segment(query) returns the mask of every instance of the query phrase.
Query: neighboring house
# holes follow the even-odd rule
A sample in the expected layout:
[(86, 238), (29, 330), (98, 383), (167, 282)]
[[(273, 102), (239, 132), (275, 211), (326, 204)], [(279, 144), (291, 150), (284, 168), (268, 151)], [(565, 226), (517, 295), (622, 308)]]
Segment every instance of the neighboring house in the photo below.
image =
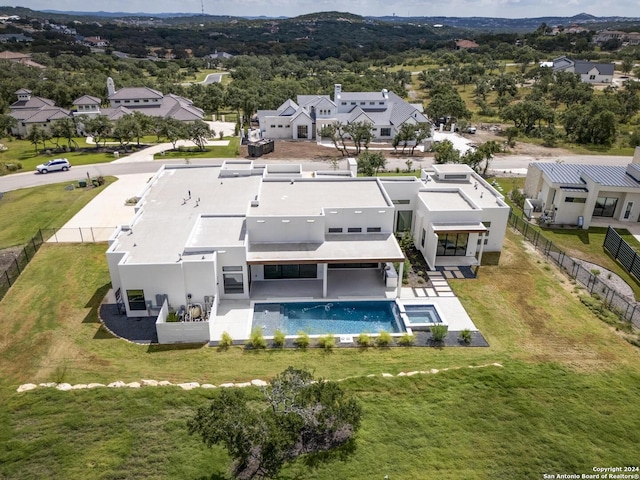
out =
[(633, 161), (626, 166), (565, 164), (534, 162), (529, 165), (525, 186), (525, 194), (527, 198), (525, 205), (525, 214), (530, 218), (542, 217), (542, 221), (563, 225), (573, 225), (587, 229), (595, 217), (610, 218), (621, 221), (640, 222), (640, 150), (637, 146)]
[(323, 126), (338, 122), (345, 125), (356, 122), (367, 122), (372, 124), (375, 138), (379, 140), (391, 140), (397, 133), (403, 123), (429, 123), (428, 117), (424, 114), (422, 104), (410, 104), (394, 93), (384, 89), (379, 92), (343, 92), (340, 84), (335, 84), (334, 89), (334, 97), (333, 102), (329, 95), (297, 95), (297, 103), (290, 99), (286, 101), (276, 110), (258, 110), (257, 115), (262, 137), (274, 139), (315, 139)]
[(205, 56), (204, 58), (209, 59), (228, 59), (233, 58), (233, 55), (226, 52), (218, 52), (217, 50), (213, 53)]
[[(111, 109), (118, 109), (123, 107), (130, 111), (138, 111), (146, 115), (157, 117), (170, 118), (175, 118), (182, 121), (189, 121), (202, 120), (204, 116), (204, 111), (198, 107), (194, 106), (192, 101), (186, 98), (172, 94), (165, 95), (159, 91), (146, 87), (129, 87), (116, 90), (110, 77), (108, 80), (108, 90), (109, 94), (108, 99)], [(110, 115), (112, 111), (108, 111), (104, 114)]]
[(623, 44), (627, 39), (628, 33), (623, 31), (609, 30), (604, 30), (597, 32), (593, 39), (593, 43), (599, 44), (599, 45), (611, 40), (618, 40)]
[[(113, 289), (129, 317), (156, 316), (171, 305), (177, 311), (196, 304), (209, 320), (214, 318), (221, 301), (232, 303), (301, 296), (316, 298), (348, 298), (359, 281), (374, 282), (366, 297), (400, 297), (404, 255), (395, 237), (395, 232), (409, 232), (431, 270), (440, 265), (478, 265), (484, 251), (501, 252), (509, 211), (501, 195), (466, 165), (435, 165), (429, 170), (423, 170), (421, 177), (355, 177), (355, 160), (350, 159), (351, 172), (315, 172), (313, 176), (304, 176), (300, 165), (257, 165), (250, 161), (228, 161), (219, 166), (163, 166), (150, 182), (140, 198), (130, 224), (119, 227), (112, 236), (106, 253)], [(176, 329), (187, 329), (168, 340), (159, 333), (160, 342), (210, 340), (209, 321), (175, 325)]]
[(202, 120), (204, 116), (204, 110), (194, 106), (191, 100), (172, 94), (165, 95), (158, 91), (147, 87), (130, 87), (116, 90), (110, 77), (108, 81), (109, 107), (101, 107), (101, 98), (85, 95), (72, 102), (75, 108), (74, 115), (106, 115), (112, 122), (126, 115), (138, 111), (149, 116), (167, 118), (171, 117), (183, 121), (189, 121)]
[(479, 43), (478, 45), (475, 41), (464, 39), (460, 39), (462, 40), (456, 40), (455, 45), (455, 49), (458, 50), (464, 50), (475, 49), (479, 48)]
[(25, 53), (19, 53), (8, 51), (0, 52), (0, 60), (7, 60), (14, 63), (18, 63), (32, 67), (44, 69), (45, 66), (31, 60), (31, 54)]
[(9, 115), (17, 120), (17, 126), (12, 129), (12, 134), (17, 136), (24, 137), (28, 135), (29, 131), (34, 125), (38, 125), (48, 130), (53, 121), (71, 116), (71, 114), (68, 110), (55, 106), (55, 101), (31, 95), (31, 91), (27, 89), (20, 89), (14, 93), (18, 96), (18, 100), (9, 106), (10, 111)]
[(84, 37), (81, 42), (87, 46), (94, 47), (105, 47), (109, 45), (109, 41), (100, 37), (101, 36), (94, 36), (90, 37)]
[(581, 81), (587, 83), (612, 83), (614, 74), (614, 63), (599, 63), (580, 60), (573, 60), (563, 56), (553, 60), (553, 72), (563, 72), (580, 73)]
[(33, 38), (27, 36), (23, 34), (17, 33), (10, 34), (0, 34), (0, 43), (14, 42), (29, 43), (33, 41)]

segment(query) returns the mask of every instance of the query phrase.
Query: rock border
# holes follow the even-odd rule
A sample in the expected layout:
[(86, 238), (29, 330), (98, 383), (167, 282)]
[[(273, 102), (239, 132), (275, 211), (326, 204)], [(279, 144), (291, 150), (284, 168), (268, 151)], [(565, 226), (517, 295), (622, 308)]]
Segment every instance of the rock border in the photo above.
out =
[[(45, 388), (53, 388), (60, 391), (67, 391), (100, 388), (129, 388), (138, 389), (144, 387), (163, 387), (170, 386), (182, 388), (183, 390), (224, 388), (264, 387), (269, 383), (260, 379), (256, 379), (246, 382), (229, 382), (216, 385), (205, 383), (194, 382), (174, 383), (167, 381), (160, 381), (149, 379), (143, 379), (139, 382), (136, 381), (127, 383), (122, 381), (115, 381), (108, 384), (98, 383), (76, 384), (49, 382), (36, 384), (32, 383), (22, 384), (16, 389), (17, 393), (27, 392)], [(396, 375), (385, 373), (379, 374), (382, 378), (405, 377), (409, 376), (435, 374), (451, 370), (459, 370), (465, 368), (473, 369), (478, 368), (497, 367), (504, 368), (502, 364), (498, 363), (491, 363), (482, 365), (463, 367), (451, 367), (440, 369), (431, 369), (427, 371), (420, 371), (400, 372)], [(337, 380), (339, 382), (359, 377), (348, 377), (343, 379)], [(366, 378), (376, 377), (376, 374), (368, 374)]]

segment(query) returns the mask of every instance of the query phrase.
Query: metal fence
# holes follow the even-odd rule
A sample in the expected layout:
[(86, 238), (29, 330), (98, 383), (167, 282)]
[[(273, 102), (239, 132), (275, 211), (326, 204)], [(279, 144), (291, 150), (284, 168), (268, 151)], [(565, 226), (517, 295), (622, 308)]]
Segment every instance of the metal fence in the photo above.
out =
[(14, 258), (12, 263), (7, 267), (5, 271), (0, 273), (0, 300), (4, 297), (8, 290), (13, 285), (29, 262), (45, 241), (46, 238), (41, 230), (35, 236), (31, 238), (27, 244), (22, 249)]
[(640, 304), (635, 299), (624, 296), (611, 287), (597, 274), (586, 268), (568, 255), (551, 241), (544, 237), (541, 232), (530, 225), (527, 220), (511, 212), (509, 218), (509, 225), (520, 233), (539, 251), (547, 258), (551, 260), (591, 293), (596, 294), (603, 300), (606, 307), (626, 320), (632, 322), (636, 328), (640, 328)]
[(638, 279), (640, 279), (640, 257), (636, 251), (611, 227), (609, 225), (603, 246), (628, 272)]
[(75, 228), (40, 229), (40, 231), (46, 242), (53, 243), (85, 243), (106, 242), (115, 231), (116, 227), (78, 227)]

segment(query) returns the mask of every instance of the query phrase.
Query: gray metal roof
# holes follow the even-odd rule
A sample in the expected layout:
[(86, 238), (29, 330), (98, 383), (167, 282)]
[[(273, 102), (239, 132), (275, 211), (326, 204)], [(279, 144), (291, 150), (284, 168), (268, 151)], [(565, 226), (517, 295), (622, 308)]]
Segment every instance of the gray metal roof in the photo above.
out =
[(575, 61), (575, 62), (574, 69), (576, 73), (585, 74), (589, 73), (595, 67), (601, 75), (614, 75), (614, 63), (598, 63), (586, 61), (579, 60)]
[(569, 164), (542, 162), (534, 162), (531, 166), (537, 168), (547, 175), (550, 181), (557, 184), (562, 184), (565, 186), (583, 186), (587, 183), (583, 180), (581, 176), (586, 175), (602, 186), (617, 187), (640, 188), (640, 183), (634, 180), (631, 176), (626, 173), (626, 166), (601, 165)]

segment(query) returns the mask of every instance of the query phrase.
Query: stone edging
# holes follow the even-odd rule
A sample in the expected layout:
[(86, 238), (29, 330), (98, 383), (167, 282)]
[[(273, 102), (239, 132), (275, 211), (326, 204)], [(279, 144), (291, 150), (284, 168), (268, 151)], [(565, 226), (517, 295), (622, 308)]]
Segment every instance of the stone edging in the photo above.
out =
[[(98, 383), (80, 384), (72, 385), (68, 383), (58, 383), (52, 382), (35, 384), (31, 383), (24, 384), (19, 386), (16, 391), (19, 393), (45, 388), (54, 388), (60, 391), (66, 391), (99, 388), (124, 388), (159, 387), (172, 386), (179, 387), (185, 390), (191, 390), (197, 388), (209, 389), (218, 388), (240, 388), (254, 386), (263, 387), (268, 384), (265, 380), (256, 379), (246, 382), (234, 383), (232, 382), (215, 385), (207, 383), (201, 384), (197, 382), (174, 383), (167, 381), (160, 381), (143, 379), (139, 382), (134, 382), (126, 383), (122, 381), (117, 381), (106, 384)], [(484, 368), (493, 366), (503, 368), (500, 362), (476, 366), (460, 367), (455, 367), (440, 369), (431, 369), (427, 371), (421, 371), (401, 372), (396, 375), (388, 373), (382, 373), (380, 376), (384, 378), (412, 376), (420, 374), (435, 374), (441, 372), (452, 370), (458, 370), (464, 368)], [(348, 377), (337, 381), (342, 381), (360, 377)], [(366, 376), (367, 378), (376, 377), (376, 374), (371, 374)]]

